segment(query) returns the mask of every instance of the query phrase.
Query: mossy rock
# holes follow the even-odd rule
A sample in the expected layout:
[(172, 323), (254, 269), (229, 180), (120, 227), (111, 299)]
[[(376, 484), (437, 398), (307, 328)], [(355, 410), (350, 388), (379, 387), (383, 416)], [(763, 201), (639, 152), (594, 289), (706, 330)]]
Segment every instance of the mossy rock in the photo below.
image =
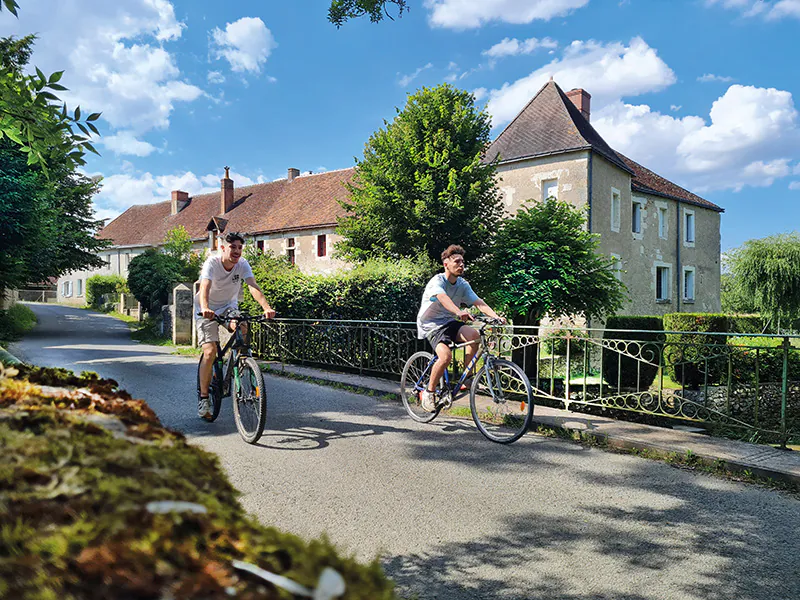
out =
[[(4, 448), (0, 472), (0, 597), (23, 600), (127, 598), (148, 599), (172, 598), (247, 599), (293, 598), (290, 593), (233, 567), (233, 561), (244, 561), (313, 589), (326, 566), (342, 575), (346, 588), (344, 598), (391, 599), (396, 597), (377, 560), (365, 565), (339, 554), (326, 538), (309, 542), (275, 528), (262, 526), (242, 510), (237, 493), (220, 469), (216, 456), (188, 443), (182, 434), (164, 428), (147, 405), (116, 389), (116, 383), (88, 373), (78, 377), (68, 371), (22, 367), (13, 378), (0, 372), (0, 447)], [(166, 512), (157, 510), (166, 500), (190, 504), (169, 506)]]

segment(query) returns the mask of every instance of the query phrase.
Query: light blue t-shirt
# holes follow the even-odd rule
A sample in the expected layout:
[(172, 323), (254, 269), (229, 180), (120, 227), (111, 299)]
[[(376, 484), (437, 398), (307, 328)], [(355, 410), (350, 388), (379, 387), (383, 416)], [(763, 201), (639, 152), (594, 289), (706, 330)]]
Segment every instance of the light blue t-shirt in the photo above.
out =
[(417, 318), (418, 335), (420, 339), (427, 337), (432, 331), (455, 319), (455, 315), (443, 307), (436, 297), (445, 292), (458, 308), (463, 304), (471, 306), (480, 299), (475, 293), (467, 281), (460, 277), (452, 285), (444, 274), (438, 274), (429, 281), (423, 294), (422, 303)]

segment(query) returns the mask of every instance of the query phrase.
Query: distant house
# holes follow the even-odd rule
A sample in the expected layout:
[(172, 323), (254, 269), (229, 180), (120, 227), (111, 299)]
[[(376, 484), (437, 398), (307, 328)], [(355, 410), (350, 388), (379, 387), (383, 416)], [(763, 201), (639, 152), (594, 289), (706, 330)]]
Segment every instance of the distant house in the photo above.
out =
[[(538, 201), (551, 196), (588, 210), (588, 231), (600, 234), (600, 251), (616, 259), (616, 275), (627, 285), (631, 299), (622, 314), (661, 314), (680, 311), (713, 312), (720, 311), (720, 215), (723, 209), (656, 174), (612, 149), (590, 124), (590, 95), (581, 88), (565, 93), (552, 80), (544, 86), (487, 149), (486, 161), (498, 160), (498, 183), (509, 215), (517, 211), (524, 201)], [(327, 272), (346, 265), (330, 256), (339, 237), (335, 233), (337, 218), (345, 214), (338, 201), (348, 194), (344, 185), (353, 181), (354, 169), (300, 176), (298, 169), (289, 169), (287, 179), (236, 189), (226, 170), (219, 192), (191, 197), (184, 191), (173, 191), (170, 202), (133, 206), (106, 226), (99, 235), (114, 242), (112, 247), (102, 253), (107, 266), (99, 271), (73, 273), (59, 280), (59, 300), (82, 303), (86, 277), (94, 273), (126, 275), (130, 259), (148, 248), (160, 245), (169, 230), (183, 224), (198, 248), (215, 248), (217, 236), (224, 231), (246, 232), (248, 243), (286, 256), (306, 272)]]
[(555, 82), (549, 81), (489, 146), (485, 160), (498, 160), (498, 184), (509, 213), (515, 213), (526, 200), (538, 201), (551, 196), (579, 207), (587, 207), (588, 230), (600, 235), (600, 252), (616, 259), (617, 275), (628, 287), (631, 301), (620, 314), (662, 314), (670, 312), (718, 312), (720, 308), (720, 215), (724, 209), (667, 180), (611, 148), (590, 124), (590, 94), (580, 88), (564, 93)]

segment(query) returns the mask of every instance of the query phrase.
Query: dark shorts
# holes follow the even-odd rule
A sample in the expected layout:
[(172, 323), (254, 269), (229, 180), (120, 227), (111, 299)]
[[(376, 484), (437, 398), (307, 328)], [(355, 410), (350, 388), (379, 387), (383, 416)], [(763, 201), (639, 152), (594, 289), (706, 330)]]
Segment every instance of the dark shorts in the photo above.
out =
[(457, 320), (452, 320), (433, 331), (429, 334), (427, 338), (435, 352), (435, 350), (439, 343), (452, 344), (458, 344), (458, 332), (464, 324), (464, 322)]

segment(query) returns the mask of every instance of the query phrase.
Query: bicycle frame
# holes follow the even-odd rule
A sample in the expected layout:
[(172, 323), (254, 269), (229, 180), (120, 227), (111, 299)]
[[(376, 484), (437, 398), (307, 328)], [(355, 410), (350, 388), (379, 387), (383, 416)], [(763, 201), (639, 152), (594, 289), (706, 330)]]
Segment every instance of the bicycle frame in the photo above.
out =
[[(250, 348), (242, 334), (240, 326), (243, 321), (236, 322), (234, 331), (223, 349), (217, 340), (216, 345), (217, 354), (215, 361), (219, 366), (223, 374), (221, 384), (224, 391), (234, 377), (238, 380), (238, 363), (241, 355), (252, 356)], [(227, 371), (225, 368), (224, 357), (230, 350), (230, 355), (227, 362)]]

